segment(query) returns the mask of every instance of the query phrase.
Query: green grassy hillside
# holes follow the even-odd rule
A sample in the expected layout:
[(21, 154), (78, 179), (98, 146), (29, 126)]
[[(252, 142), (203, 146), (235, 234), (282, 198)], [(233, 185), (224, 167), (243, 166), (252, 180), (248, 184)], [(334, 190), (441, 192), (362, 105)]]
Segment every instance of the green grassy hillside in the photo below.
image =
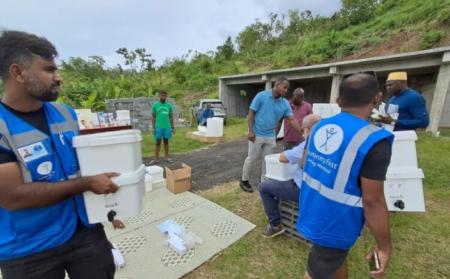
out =
[(184, 107), (189, 106), (195, 99), (218, 96), (217, 77), (224, 75), (235, 74), (321, 63), (329, 61), (345, 60), (411, 51), (450, 45), (450, 0), (342, 0), (342, 8), (334, 14), (327, 17), (314, 15), (309, 11), (289, 10), (288, 15), (270, 14), (266, 20), (256, 21), (243, 29), (236, 38), (229, 38), (215, 50), (204, 53), (189, 51), (186, 55), (169, 59), (159, 67), (155, 67), (151, 55), (142, 48), (134, 50), (118, 49), (118, 55), (122, 55), (128, 68), (124, 71), (121, 67), (109, 68), (104, 67), (105, 62), (101, 57), (95, 56), (87, 60), (75, 58), (62, 64), (62, 72), (65, 79), (61, 101), (70, 103), (76, 107), (92, 108), (96, 110), (104, 109), (104, 99), (146, 96), (151, 96), (160, 89), (165, 89)]

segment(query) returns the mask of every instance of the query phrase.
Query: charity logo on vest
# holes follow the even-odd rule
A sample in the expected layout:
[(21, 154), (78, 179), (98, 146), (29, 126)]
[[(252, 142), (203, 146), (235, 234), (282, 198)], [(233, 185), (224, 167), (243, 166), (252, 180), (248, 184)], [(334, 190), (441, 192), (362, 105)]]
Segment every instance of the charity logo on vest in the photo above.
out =
[(314, 145), (316, 149), (323, 154), (329, 155), (335, 152), (341, 146), (343, 139), (344, 134), (342, 129), (340, 126), (333, 124), (329, 124), (322, 127), (315, 133), (314, 140)]
[(53, 169), (53, 166), (51, 161), (45, 161), (38, 165), (37, 169), (37, 173), (41, 175), (47, 175), (51, 173)]

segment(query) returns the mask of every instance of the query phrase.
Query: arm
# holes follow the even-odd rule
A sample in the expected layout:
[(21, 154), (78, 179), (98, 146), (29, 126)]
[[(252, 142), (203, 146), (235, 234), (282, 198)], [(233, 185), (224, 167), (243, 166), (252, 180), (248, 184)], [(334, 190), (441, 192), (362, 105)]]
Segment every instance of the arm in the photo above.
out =
[(305, 147), (305, 142), (303, 142), (298, 145), (294, 147), (291, 149), (286, 150), (282, 153), (280, 155), (279, 160), (280, 162), (289, 163), (297, 166), (302, 159)]
[(277, 136), (279, 133), (282, 126), (282, 121), (284, 121), (282, 118), (278, 123), (276, 127), (275, 135)]
[(384, 182), (388, 166), (390, 162), (391, 152), (391, 147), (388, 140), (382, 140), (375, 144), (371, 149), (364, 160), (360, 173), (360, 178), (362, 193), (362, 199), (365, 217), (369, 228), (376, 241), (377, 245), (367, 256), (372, 256), (374, 251), (378, 252), (380, 263), (380, 269), (371, 273), (373, 277), (378, 277), (383, 275), (387, 267), (392, 249), (390, 237), (388, 213), (384, 193)]
[(425, 128), (429, 125), (429, 116), (426, 107), (425, 101), (422, 96), (418, 95), (413, 98), (412, 97), (408, 106), (408, 110), (411, 117), (411, 119), (398, 119), (396, 122), (396, 128), (408, 129)]
[(254, 111), (251, 109), (250, 109), (247, 117), (248, 127), (248, 140), (252, 141), (253, 143), (255, 140), (255, 135), (253, 130), (253, 126), (255, 117), (255, 111)]
[(155, 112), (152, 112), (152, 121), (151, 119), (152, 123), (152, 129), (154, 135), (156, 131), (155, 127), (156, 115), (156, 114)]
[(171, 129), (172, 127), (172, 132), (175, 133), (174, 117), (173, 112), (173, 105), (170, 103), (169, 102), (170, 106), (170, 110), (169, 114)]
[(283, 163), (289, 163), (289, 161), (286, 157), (285, 152), (281, 152), (283, 153), (280, 153), (279, 157), (279, 161)]
[(118, 188), (111, 180), (111, 177), (117, 176), (117, 173), (107, 173), (94, 176), (81, 178), (55, 183), (40, 182), (28, 183), (24, 183), (20, 167), (17, 162), (4, 163), (0, 165), (0, 196), (0, 205), (10, 211), (20, 209), (40, 207), (48, 206), (62, 201), (66, 199), (88, 190), (95, 192), (97, 194), (104, 194), (116, 192)]
[(292, 115), (291, 117), (287, 118), (287, 119), (296, 132), (300, 135), (302, 135), (302, 130), (300, 126), (296, 120)]
[(173, 112), (170, 112), (170, 122), (173, 134), (174, 132), (175, 134), (175, 128), (174, 121)]
[[(375, 249), (379, 254), (380, 268), (379, 270), (370, 273), (374, 276), (382, 276), (387, 268), (392, 250), (390, 235), (388, 212), (384, 195), (384, 188), (383, 181), (374, 180), (361, 177), (361, 184), (363, 195), (362, 194), (363, 202), (364, 212), (368, 227), (376, 241), (377, 245)], [(368, 254), (368, 257), (372, 255), (373, 251)]]

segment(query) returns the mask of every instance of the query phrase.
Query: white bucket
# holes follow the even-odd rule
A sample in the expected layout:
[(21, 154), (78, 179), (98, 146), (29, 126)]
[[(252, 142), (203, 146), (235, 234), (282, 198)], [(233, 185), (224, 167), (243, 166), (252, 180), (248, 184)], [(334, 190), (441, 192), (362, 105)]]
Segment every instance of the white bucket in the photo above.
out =
[(126, 119), (124, 118), (122, 119), (116, 119), (116, 122), (118, 126), (122, 126), (131, 125), (131, 120), (130, 118)]
[(400, 169), (390, 168), (386, 175), (386, 180), (384, 183), (384, 192), (387, 206), (390, 211), (425, 212), (425, 203), (422, 180), (424, 177), (423, 170), (416, 168), (398, 168)]
[(117, 110), (115, 111), (116, 115), (116, 119), (130, 119), (130, 111), (128, 110)]
[(152, 176), (148, 174), (145, 174), (145, 191), (147, 192), (151, 192), (153, 188), (152, 185)]
[(313, 113), (318, 115), (322, 117), (323, 118), (325, 118), (333, 116), (341, 112), (341, 111), (340, 107), (336, 104), (324, 103), (314, 103), (312, 107), (312, 109)]
[(121, 219), (135, 216), (140, 213), (143, 205), (143, 200), (145, 193), (145, 165), (140, 165), (142, 166), (133, 172), (123, 173), (120, 176), (112, 178), (112, 181), (120, 187), (116, 193), (102, 195), (98, 195), (90, 191), (84, 192), (83, 195), (89, 223), (93, 224), (96, 223), (108, 221), (108, 213), (115, 211), (115, 218)]
[(146, 167), (146, 173), (150, 175), (152, 177), (152, 181), (156, 181), (163, 180), (164, 178), (164, 170), (162, 167), (158, 166), (150, 166)]
[(207, 121), (206, 137), (219, 137), (223, 136), (223, 118), (215, 117), (211, 118), (208, 118)]
[(392, 148), (392, 154), (389, 169), (408, 168), (417, 168), (417, 155), (415, 141), (417, 140), (417, 136), (415, 131), (395, 131), (394, 134), (394, 140)]
[(280, 162), (279, 159), (280, 154), (273, 154), (265, 156), (266, 172), (265, 176), (268, 178), (277, 180), (282, 181), (287, 181), (291, 179), (292, 179), (294, 173), (298, 166), (297, 164), (293, 165), (294, 164), (284, 163)]
[(73, 138), (73, 145), (76, 149), (80, 166), (81, 176), (87, 176), (107, 172), (132, 172), (139, 168), (142, 164), (141, 147), (142, 136), (140, 130), (123, 130), (118, 131), (77, 136)]

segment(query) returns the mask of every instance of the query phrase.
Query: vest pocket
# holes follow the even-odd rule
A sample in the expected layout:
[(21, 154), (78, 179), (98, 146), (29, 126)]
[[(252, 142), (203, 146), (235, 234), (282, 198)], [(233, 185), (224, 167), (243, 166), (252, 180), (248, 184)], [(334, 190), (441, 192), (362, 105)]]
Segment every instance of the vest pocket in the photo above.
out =
[(58, 169), (56, 157), (54, 154), (50, 154), (43, 157), (33, 161), (27, 163), (27, 167), (30, 171), (33, 182), (38, 182), (42, 181), (53, 182), (55, 181), (55, 177), (58, 177)]
[(62, 229), (61, 220), (61, 205), (57, 204), (43, 208), (23, 209), (10, 212), (12, 228), (14, 231), (18, 240), (25, 239), (29, 240), (32, 239), (38, 239), (59, 233)]

